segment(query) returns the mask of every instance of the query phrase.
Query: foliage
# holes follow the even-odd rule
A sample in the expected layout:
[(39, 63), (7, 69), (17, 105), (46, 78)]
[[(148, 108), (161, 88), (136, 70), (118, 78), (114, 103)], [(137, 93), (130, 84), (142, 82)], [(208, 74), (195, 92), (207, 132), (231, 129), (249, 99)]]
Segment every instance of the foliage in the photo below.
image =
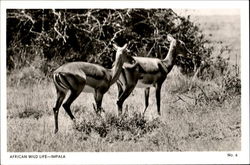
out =
[(169, 43), (166, 39), (166, 34), (171, 34), (176, 38), (183, 40), (189, 49), (194, 53), (191, 58), (179, 58), (177, 65), (181, 67), (182, 72), (187, 74), (191, 72), (200, 65), (201, 61), (206, 60), (210, 57), (212, 48), (204, 46), (210, 41), (206, 40), (202, 32), (195, 24), (190, 21), (190, 17), (180, 17), (171, 9), (53, 9), (9, 9), (7, 12), (7, 64), (8, 70), (19, 69), (23, 66), (26, 66), (38, 56), (42, 57), (47, 64), (51, 61), (55, 61), (58, 65), (46, 65), (42, 70), (46, 74), (50, 73), (57, 66), (68, 61), (87, 61), (101, 64), (106, 67), (110, 68), (114, 58), (114, 50), (110, 44), (115, 43), (121, 46), (126, 43), (129, 43), (129, 48), (134, 55), (139, 56), (149, 56), (161, 58), (165, 57), (168, 51)]

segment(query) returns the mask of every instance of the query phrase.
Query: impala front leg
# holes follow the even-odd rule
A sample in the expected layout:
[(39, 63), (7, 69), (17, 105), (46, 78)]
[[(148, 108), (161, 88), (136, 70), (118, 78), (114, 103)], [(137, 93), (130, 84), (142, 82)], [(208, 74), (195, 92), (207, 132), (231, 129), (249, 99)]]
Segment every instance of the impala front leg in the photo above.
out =
[(156, 87), (156, 95), (157, 109), (158, 115), (161, 115), (160, 109), (161, 99), (161, 89), (162, 83), (158, 83)]
[(94, 98), (95, 96), (96, 108), (96, 112), (99, 116), (103, 110), (104, 111), (102, 108), (102, 104), (103, 94), (101, 91), (97, 90), (95, 92)]
[(118, 93), (118, 99), (119, 99), (123, 92), (123, 88), (122, 88), (121, 84), (117, 83)]
[(117, 102), (118, 110), (118, 115), (121, 115), (122, 113), (122, 108), (123, 104), (126, 99), (131, 93), (135, 87), (135, 85), (129, 85), (131, 86), (127, 86), (126, 88), (120, 96)]
[(144, 92), (145, 94), (145, 108), (143, 113), (143, 117), (145, 113), (149, 103), (149, 97), (150, 87), (149, 87), (147, 88), (146, 88)]

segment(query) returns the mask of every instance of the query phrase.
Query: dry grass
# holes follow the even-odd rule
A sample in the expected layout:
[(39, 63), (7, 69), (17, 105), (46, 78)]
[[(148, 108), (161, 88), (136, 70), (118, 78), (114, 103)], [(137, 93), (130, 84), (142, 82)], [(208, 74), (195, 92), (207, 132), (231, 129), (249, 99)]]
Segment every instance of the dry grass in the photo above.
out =
[[(202, 86), (206, 93), (205, 95), (199, 88), (193, 88), (191, 92), (185, 90), (191, 85), (189, 79), (183, 76), (171, 74), (164, 85), (162, 91), (162, 116), (157, 118), (155, 99), (155, 91), (151, 90), (149, 107), (144, 118), (140, 115), (143, 109), (144, 103), (143, 97), (137, 97), (143, 95), (143, 91), (137, 88), (130, 97), (125, 102), (128, 112), (123, 118), (116, 117), (117, 112), (115, 104), (116, 96), (116, 86), (113, 86), (103, 101), (103, 106), (106, 112), (101, 118), (96, 117), (92, 108), (92, 104), (94, 101), (92, 94), (88, 94), (82, 93), (78, 99), (72, 104), (72, 108), (77, 120), (77, 125), (73, 124), (63, 109), (60, 109), (59, 120), (59, 133), (54, 135), (54, 121), (52, 107), (55, 101), (55, 91), (52, 83), (46, 83), (25, 87), (8, 87), (8, 124), (8, 151), (13, 152), (30, 151), (65, 151), (69, 152), (78, 151), (180, 151), (231, 151), (240, 150), (240, 142), (241, 136), (240, 127), (240, 96), (235, 96), (220, 102), (211, 94), (215, 91), (219, 91), (215, 84), (206, 82), (196, 82), (196, 85)], [(210, 99), (205, 102), (203, 94), (204, 95)]]

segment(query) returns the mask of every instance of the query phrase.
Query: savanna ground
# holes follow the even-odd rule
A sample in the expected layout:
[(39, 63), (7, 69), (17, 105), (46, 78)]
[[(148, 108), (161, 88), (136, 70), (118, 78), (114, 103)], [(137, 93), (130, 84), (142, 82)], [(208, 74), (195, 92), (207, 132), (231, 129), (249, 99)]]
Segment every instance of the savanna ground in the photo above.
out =
[[(105, 111), (101, 118), (95, 115), (92, 104), (94, 101), (93, 95), (82, 93), (72, 105), (72, 109), (77, 121), (76, 126), (72, 123), (62, 107), (59, 113), (59, 132), (54, 134), (54, 126), (53, 107), (55, 103), (56, 96), (54, 87), (51, 80), (42, 80), (37, 83), (22, 83), (21, 78), (30, 76), (24, 70), (19, 73), (9, 75), (7, 79), (7, 128), (8, 143), (7, 147), (9, 152), (20, 152), (24, 151), (29, 152), (37, 151), (41, 152), (54, 151), (64, 152), (85, 151), (162, 151), (239, 151), (241, 148), (241, 110), (240, 103), (241, 95), (236, 93), (225, 87), (228, 82), (225, 82), (222, 76), (214, 80), (204, 81), (198, 79), (193, 83), (190, 78), (179, 73), (178, 68), (174, 68), (169, 75), (162, 88), (162, 100), (161, 102), (162, 116), (158, 117), (156, 111), (155, 91), (151, 89), (150, 98), (150, 104), (144, 118), (141, 114), (144, 107), (144, 91), (141, 89), (136, 89), (124, 104), (124, 108), (125, 114), (121, 117), (117, 117), (117, 109), (115, 103), (117, 99), (117, 88), (114, 84), (106, 94), (103, 101), (103, 107)], [(231, 50), (229, 55), (233, 65), (240, 54), (240, 27), (239, 16), (221, 16), (216, 20), (210, 17), (205, 18), (200, 16), (198, 20), (205, 33), (216, 47), (215, 52), (220, 50), (221, 43), (228, 45)], [(191, 83), (194, 87), (189, 90)]]

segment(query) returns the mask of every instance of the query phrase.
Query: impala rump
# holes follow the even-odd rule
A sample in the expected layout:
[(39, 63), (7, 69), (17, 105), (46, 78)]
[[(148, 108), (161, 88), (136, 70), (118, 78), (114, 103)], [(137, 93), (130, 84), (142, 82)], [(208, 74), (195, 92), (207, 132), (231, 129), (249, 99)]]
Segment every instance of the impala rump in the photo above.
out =
[(55, 72), (53, 75), (53, 80), (56, 87), (57, 88), (58, 88), (64, 91), (73, 90), (74, 90), (75, 86), (81, 85), (80, 84), (85, 82), (85, 79), (82, 77), (81, 76), (69, 73), (59, 72)]

